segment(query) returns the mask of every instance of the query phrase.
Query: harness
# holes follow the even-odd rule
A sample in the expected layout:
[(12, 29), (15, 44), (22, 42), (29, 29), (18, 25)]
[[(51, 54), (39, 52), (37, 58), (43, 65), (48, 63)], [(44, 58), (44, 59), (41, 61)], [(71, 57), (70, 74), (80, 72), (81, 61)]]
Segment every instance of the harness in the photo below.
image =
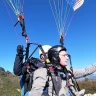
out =
[[(52, 79), (53, 88), (52, 88), (52, 96), (53, 96), (54, 93), (53, 92), (55, 91), (56, 96), (59, 96), (59, 92), (62, 86), (61, 82), (62, 82), (62, 78), (63, 80), (66, 80), (66, 87), (68, 87), (69, 91), (71, 92), (72, 95), (71, 96), (76, 96), (73, 90), (71, 89), (71, 87), (75, 87), (70, 85), (69, 79), (71, 79), (73, 77), (68, 75), (68, 72), (66, 68), (64, 68), (64, 70), (62, 70), (62, 71), (61, 70), (58, 70), (56, 69), (55, 71), (52, 67), (49, 67), (49, 70), (47, 70), (48, 71), (48, 75), (51, 76), (51, 79)], [(65, 94), (62, 94), (62, 96)], [(61, 73), (63, 73), (62, 75)], [(66, 69), (66, 72), (65, 72)], [(58, 74), (58, 73), (60, 73)], [(61, 71), (61, 72), (60, 71)]]
[[(45, 66), (43, 67), (47, 69), (48, 79), (46, 82), (44, 89), (44, 91), (42, 95), (43, 96), (48, 96), (48, 89), (47, 91), (46, 93), (45, 90), (46, 88), (47, 90), (49, 86), (49, 75), (51, 78), (53, 86), (52, 91), (52, 96), (53, 96), (55, 90), (55, 92), (56, 96), (59, 96), (59, 92), (62, 86), (61, 81), (62, 83), (62, 79), (65, 80), (66, 80), (66, 85), (71, 93), (72, 93), (72, 96), (76, 96), (75, 95), (72, 89), (70, 88), (75, 86), (71, 86), (69, 80), (70, 79), (72, 78), (72, 74), (71, 76), (67, 74), (69, 74), (69, 73), (65, 67), (63, 70), (59, 70), (52, 67), (54, 66)], [(32, 86), (33, 82), (33, 75), (34, 71), (31, 70), (31, 71), (24, 75), (23, 75), (22, 79), (24, 87), (24, 94), (26, 94), (26, 92), (31, 91)]]

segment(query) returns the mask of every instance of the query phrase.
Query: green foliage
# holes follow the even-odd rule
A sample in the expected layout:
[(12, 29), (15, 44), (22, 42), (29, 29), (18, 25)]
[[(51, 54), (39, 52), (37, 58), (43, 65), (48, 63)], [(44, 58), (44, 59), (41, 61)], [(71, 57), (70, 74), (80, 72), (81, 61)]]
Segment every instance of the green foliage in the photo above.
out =
[(0, 66), (0, 70), (5, 72), (5, 69), (1, 67)]
[[(7, 72), (4, 70), (5, 69), (0, 67), (0, 96), (21, 96), (21, 92), (18, 91), (18, 89), (21, 90), (19, 84), (19, 80), (20, 78), (19, 77), (14, 75), (10, 72), (8, 70)], [(78, 83), (80, 87), (80, 89), (85, 89), (86, 90), (86, 94), (89, 93), (93, 94), (96, 93), (96, 80), (89, 80), (88, 78), (84, 78), (86, 79), (82, 81), (78, 81)]]
[(20, 91), (19, 82), (19, 77), (18, 77), (14, 75), (10, 72), (8, 70), (6, 73), (4, 69), (0, 67), (0, 96), (21, 96), (21, 92), (18, 91), (18, 88)]
[(80, 87), (80, 89), (85, 89), (86, 91), (86, 93), (91, 93), (92, 94), (96, 93), (96, 80), (89, 80), (88, 78), (84, 78), (86, 79), (82, 81), (78, 81), (78, 83)]
[(88, 81), (90, 79), (86, 78), (85, 77), (85, 81)]

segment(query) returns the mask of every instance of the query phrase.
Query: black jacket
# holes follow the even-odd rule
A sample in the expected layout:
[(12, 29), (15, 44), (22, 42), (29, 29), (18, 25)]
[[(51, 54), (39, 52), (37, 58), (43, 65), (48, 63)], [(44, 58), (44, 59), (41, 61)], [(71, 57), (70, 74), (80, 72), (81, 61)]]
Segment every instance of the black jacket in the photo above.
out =
[(31, 71), (33, 71), (41, 67), (44, 67), (46, 65), (44, 64), (37, 58), (31, 57), (27, 63), (28, 64), (23, 63), (23, 55), (20, 55), (16, 54), (14, 65), (14, 66), (13, 70), (14, 74), (18, 76), (23, 75), (27, 73), (27, 65), (30, 65)]
[(27, 68), (26, 67), (23, 63), (23, 55), (19, 55), (17, 53), (15, 59), (14, 64), (13, 71), (15, 75), (19, 76), (22, 75), (27, 72)]

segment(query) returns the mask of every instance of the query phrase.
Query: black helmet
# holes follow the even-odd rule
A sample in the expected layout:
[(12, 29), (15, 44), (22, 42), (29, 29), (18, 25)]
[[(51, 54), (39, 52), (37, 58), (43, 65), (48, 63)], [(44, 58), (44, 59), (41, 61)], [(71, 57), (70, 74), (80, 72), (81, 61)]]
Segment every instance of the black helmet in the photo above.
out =
[(59, 53), (59, 52), (63, 50), (66, 51), (66, 48), (61, 45), (56, 45), (54, 46), (48, 50), (48, 57), (51, 63), (54, 64), (58, 64), (60, 62)]

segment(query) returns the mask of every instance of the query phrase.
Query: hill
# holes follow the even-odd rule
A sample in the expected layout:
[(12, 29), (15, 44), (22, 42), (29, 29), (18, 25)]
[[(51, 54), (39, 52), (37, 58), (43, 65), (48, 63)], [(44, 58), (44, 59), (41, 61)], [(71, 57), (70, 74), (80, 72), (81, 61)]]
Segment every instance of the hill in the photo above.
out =
[[(21, 96), (21, 94), (20, 89), (21, 91), (19, 84), (19, 78), (20, 77), (16, 76), (10, 72), (9, 71), (5, 71), (4, 68), (0, 67), (0, 96)], [(96, 78), (96, 75), (92, 76), (94, 75), (88, 77), (91, 77), (89, 78), (85, 77), (87, 78), (83, 78), (83, 80), (78, 80), (78, 83), (80, 87), (80, 89), (86, 89), (86, 93), (91, 93), (92, 94), (96, 93), (96, 80), (92, 80), (93, 77), (93, 79)]]
[(9, 71), (5, 71), (4, 68), (0, 67), (0, 96), (22, 96), (20, 95), (21, 93), (17, 90), (19, 89), (20, 91), (19, 82), (19, 77), (18, 77), (14, 75), (10, 72)]
[(78, 83), (80, 87), (80, 89), (85, 89), (86, 90), (86, 94), (91, 93), (92, 94), (96, 93), (96, 80), (91, 80), (87, 78), (84, 78), (86, 79), (82, 81), (78, 81)]

